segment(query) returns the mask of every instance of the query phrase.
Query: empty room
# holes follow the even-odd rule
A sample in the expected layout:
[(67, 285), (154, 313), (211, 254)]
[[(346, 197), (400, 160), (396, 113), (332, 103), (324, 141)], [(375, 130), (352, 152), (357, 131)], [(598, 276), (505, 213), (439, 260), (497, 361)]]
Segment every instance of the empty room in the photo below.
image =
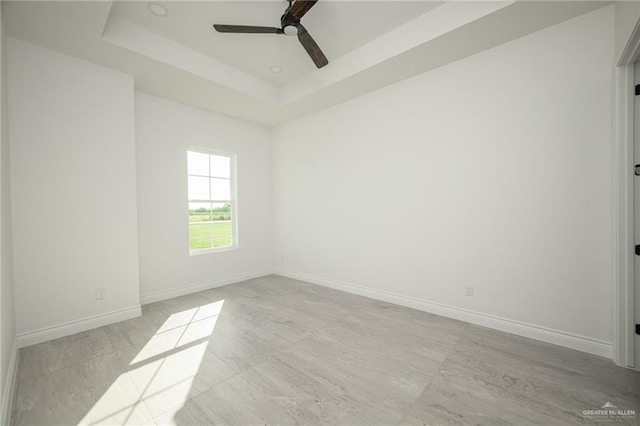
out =
[(507, 425), (640, 424), (640, 1), (446, 0), (0, 1), (0, 425), (137, 425), (178, 426), (221, 425)]

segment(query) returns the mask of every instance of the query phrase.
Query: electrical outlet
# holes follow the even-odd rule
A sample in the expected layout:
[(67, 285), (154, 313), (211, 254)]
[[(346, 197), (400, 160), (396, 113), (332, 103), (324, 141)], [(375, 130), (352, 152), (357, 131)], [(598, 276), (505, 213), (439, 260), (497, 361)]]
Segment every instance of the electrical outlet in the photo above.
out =
[(466, 286), (465, 289), (465, 296), (473, 296), (474, 294), (474, 290), (473, 286)]
[(96, 288), (95, 296), (96, 300), (101, 300), (105, 298), (105, 288)]

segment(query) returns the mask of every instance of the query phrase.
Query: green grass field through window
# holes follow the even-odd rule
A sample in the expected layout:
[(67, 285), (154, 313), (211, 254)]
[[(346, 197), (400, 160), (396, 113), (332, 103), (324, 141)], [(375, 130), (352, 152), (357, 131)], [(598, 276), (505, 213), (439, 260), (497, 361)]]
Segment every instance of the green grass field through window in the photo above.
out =
[(192, 250), (227, 247), (232, 246), (232, 224), (230, 220), (219, 221), (215, 221), (202, 222), (204, 223), (193, 222), (189, 224), (190, 244), (190, 249)]

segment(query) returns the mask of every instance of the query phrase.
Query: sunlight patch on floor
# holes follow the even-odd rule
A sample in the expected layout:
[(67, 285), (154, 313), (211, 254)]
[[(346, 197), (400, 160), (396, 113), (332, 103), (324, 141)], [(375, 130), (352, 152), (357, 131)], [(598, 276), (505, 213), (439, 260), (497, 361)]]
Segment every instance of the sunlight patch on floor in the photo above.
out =
[(124, 424), (137, 425), (152, 424), (151, 415), (147, 407), (139, 403), (139, 393), (132, 381), (126, 374), (122, 374), (114, 381), (103, 395), (94, 405), (85, 416), (80, 423), (83, 425), (119, 425)]
[(172, 314), (129, 363), (128, 371), (120, 375), (84, 417), (80, 424), (153, 424), (152, 415), (181, 407), (191, 397), (202, 361), (207, 358), (208, 339), (212, 334), (225, 300), (215, 302)]

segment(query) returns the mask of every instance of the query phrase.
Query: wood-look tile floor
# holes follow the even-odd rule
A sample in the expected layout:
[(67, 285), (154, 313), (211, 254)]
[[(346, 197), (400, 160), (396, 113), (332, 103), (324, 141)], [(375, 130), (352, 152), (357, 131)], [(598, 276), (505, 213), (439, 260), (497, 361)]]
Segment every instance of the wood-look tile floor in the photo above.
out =
[(144, 306), (142, 317), (25, 348), (21, 352), (17, 395), (13, 415), (14, 425), (134, 424), (139, 425), (248, 425), (321, 424), (364, 425), (421, 424), (550, 425), (596, 423), (596, 419), (583, 417), (583, 410), (598, 409), (607, 401), (622, 409), (636, 410), (638, 419), (622, 419), (634, 425), (640, 417), (640, 374), (614, 366), (610, 360), (382, 302), (273, 275)]

